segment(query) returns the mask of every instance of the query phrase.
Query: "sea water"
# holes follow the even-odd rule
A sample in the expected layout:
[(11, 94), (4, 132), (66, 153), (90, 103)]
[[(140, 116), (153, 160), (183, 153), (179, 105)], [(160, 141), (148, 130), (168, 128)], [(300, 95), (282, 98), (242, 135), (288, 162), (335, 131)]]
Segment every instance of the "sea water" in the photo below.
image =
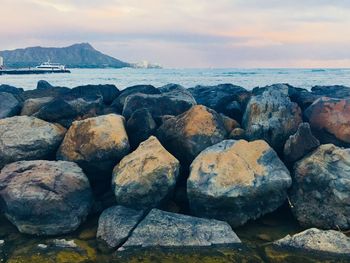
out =
[(288, 83), (294, 86), (309, 89), (313, 86), (320, 85), (343, 85), (350, 86), (350, 69), (141, 69), (123, 68), (121, 69), (71, 69), (71, 74), (51, 74), (29, 75), (0, 75), (0, 84), (6, 84), (26, 89), (34, 89), (38, 81), (43, 79), (55, 86), (63, 86), (72, 88), (76, 86), (90, 84), (114, 84), (120, 89), (139, 84), (150, 84), (157, 87), (165, 85), (169, 83), (176, 83), (188, 88), (198, 85), (215, 85), (223, 83), (230, 83), (241, 86), (249, 90), (258, 86), (264, 86), (279, 83)]

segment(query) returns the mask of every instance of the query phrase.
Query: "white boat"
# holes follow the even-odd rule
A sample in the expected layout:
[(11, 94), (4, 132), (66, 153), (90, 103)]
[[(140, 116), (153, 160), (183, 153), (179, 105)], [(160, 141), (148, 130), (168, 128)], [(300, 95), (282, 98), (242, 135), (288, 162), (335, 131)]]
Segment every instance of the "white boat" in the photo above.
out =
[(51, 71), (60, 70), (58, 71), (66, 70), (66, 66), (64, 65), (62, 65), (58, 63), (52, 63), (49, 61), (47, 62), (45, 62), (40, 65), (35, 67), (36, 69), (43, 70), (53, 70)]

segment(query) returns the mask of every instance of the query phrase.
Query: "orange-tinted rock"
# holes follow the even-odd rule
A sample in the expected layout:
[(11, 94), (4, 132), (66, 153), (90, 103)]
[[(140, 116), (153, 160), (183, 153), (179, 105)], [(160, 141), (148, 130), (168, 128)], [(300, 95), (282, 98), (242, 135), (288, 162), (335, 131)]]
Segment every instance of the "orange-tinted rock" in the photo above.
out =
[(332, 143), (339, 146), (346, 146), (350, 145), (350, 99), (334, 99), (323, 97), (314, 102), (304, 113), (305, 116), (310, 125), (313, 132), (319, 139), (322, 143)]

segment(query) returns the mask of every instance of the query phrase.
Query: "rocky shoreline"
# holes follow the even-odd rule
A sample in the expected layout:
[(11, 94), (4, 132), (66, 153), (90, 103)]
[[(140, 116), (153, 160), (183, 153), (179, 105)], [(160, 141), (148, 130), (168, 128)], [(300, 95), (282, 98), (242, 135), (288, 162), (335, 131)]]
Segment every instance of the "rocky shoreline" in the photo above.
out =
[[(2, 214), (23, 234), (53, 238), (57, 236), (64, 237), (75, 231), (91, 216), (99, 217), (93, 239), (116, 254), (149, 247), (202, 247), (242, 245), (241, 239), (233, 230), (283, 207), (290, 212), (305, 231), (279, 240), (270, 240), (273, 247), (350, 258), (350, 238), (345, 235), (350, 228), (350, 94), (350, 88), (342, 86), (316, 86), (310, 91), (285, 84), (277, 84), (248, 91), (241, 87), (228, 84), (213, 86), (199, 86), (188, 89), (172, 84), (157, 88), (150, 85), (138, 85), (120, 91), (113, 85), (90, 85), (73, 88), (55, 87), (41, 80), (36, 89), (27, 91), (6, 85), (0, 85), (0, 205)], [(74, 240), (42, 245), (38, 249), (64, 247), (75, 250), (78, 246)], [(85, 257), (69, 262), (92, 262), (93, 258)], [(4, 237), (3, 244), (10, 242)]]

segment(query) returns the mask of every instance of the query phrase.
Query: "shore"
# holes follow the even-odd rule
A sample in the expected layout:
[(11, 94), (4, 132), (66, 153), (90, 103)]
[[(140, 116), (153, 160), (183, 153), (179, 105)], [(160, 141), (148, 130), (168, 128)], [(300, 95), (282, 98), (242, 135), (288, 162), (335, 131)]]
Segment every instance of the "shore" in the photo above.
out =
[(154, 260), (174, 262), (241, 262), (305, 262), (347, 262), (350, 258), (350, 238), (346, 236), (350, 227), (350, 88), (343, 86), (315, 86), (310, 91), (285, 84), (280, 84), (248, 90), (231, 84), (202, 86), (186, 89), (179, 85), (171, 84), (160, 87), (149, 85), (132, 86), (120, 91), (115, 85), (88, 85), (71, 88), (51, 86), (47, 81), (39, 81), (36, 90), (27, 90), (0, 84), (0, 196), (1, 212), (0, 259), (10, 262), (126, 262), (134, 260), (145, 262)]

